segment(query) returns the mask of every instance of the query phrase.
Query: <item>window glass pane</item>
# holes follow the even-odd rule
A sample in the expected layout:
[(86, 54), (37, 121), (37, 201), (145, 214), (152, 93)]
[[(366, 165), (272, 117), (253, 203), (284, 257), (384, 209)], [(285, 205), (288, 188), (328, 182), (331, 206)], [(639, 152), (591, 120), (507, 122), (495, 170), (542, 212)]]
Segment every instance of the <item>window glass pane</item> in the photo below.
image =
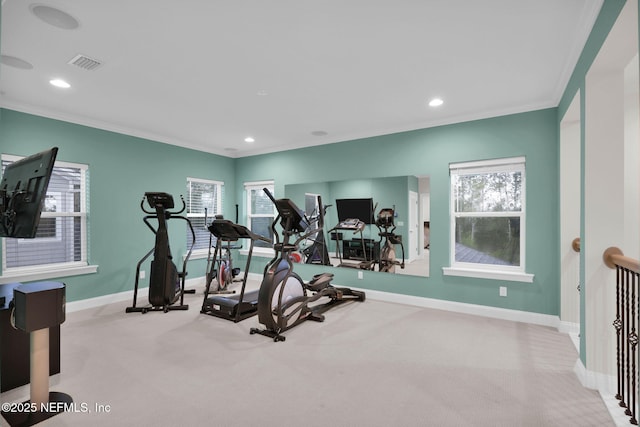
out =
[(314, 194), (305, 194), (305, 214), (310, 218), (319, 216), (318, 196)]
[(481, 212), (522, 211), (521, 197), (522, 187), (522, 173), (519, 171), (507, 171), (481, 174), (459, 175), (455, 176), (455, 212)]
[(55, 238), (56, 234), (57, 224), (58, 218), (42, 218), (41, 216), (36, 233), (36, 238)]
[(516, 266), (520, 266), (520, 217), (458, 217), (455, 222), (455, 262)]
[(216, 206), (218, 206), (218, 199), (217, 185), (213, 183), (191, 181), (189, 182), (190, 188), (188, 209), (188, 213), (204, 213), (205, 209), (206, 208), (209, 215), (215, 215), (216, 211)]
[(45, 202), (45, 212), (81, 212), (80, 194), (82, 174), (80, 168), (64, 167), (54, 167), (47, 191), (47, 199)]
[[(273, 240), (273, 234), (271, 228), (271, 226), (273, 219), (269, 217), (252, 217), (251, 222), (250, 229), (255, 233), (262, 236)], [(258, 240), (253, 244), (257, 247), (271, 247), (271, 245), (262, 241)]]
[[(191, 223), (196, 236), (196, 242), (194, 245), (193, 250), (200, 249), (208, 249), (209, 247), (211, 234), (205, 225), (205, 217), (190, 217), (189, 219)], [(193, 236), (187, 224), (187, 246), (191, 245), (192, 240)], [(214, 218), (207, 218), (207, 221), (211, 222)]]
[(262, 188), (258, 189), (253, 188), (255, 189), (251, 189), (250, 198), (251, 207), (250, 207), (252, 215), (273, 215), (274, 210), (273, 203), (265, 193)]
[(63, 263), (81, 261), (81, 241), (80, 230), (81, 217), (60, 217), (56, 218), (41, 218), (36, 239), (6, 239), (6, 258), (7, 268), (11, 268), (31, 266), (46, 264)]
[[(196, 236), (196, 241), (192, 250), (204, 249), (208, 249), (210, 244), (210, 233), (207, 228), (207, 224), (212, 222), (217, 214), (221, 213), (224, 184), (214, 181), (198, 180), (189, 178), (187, 181), (188, 194), (187, 192), (187, 215), (190, 221)], [(187, 245), (190, 246), (193, 238), (190, 228), (185, 224), (187, 241)]]

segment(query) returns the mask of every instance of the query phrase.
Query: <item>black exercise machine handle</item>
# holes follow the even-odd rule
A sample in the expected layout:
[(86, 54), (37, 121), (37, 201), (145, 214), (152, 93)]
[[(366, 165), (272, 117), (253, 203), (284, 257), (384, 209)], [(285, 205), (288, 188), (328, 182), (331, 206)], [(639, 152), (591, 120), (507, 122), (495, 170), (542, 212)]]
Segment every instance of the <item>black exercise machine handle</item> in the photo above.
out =
[(325, 209), (323, 208), (321, 195), (317, 195), (317, 199), (319, 214), (318, 226), (317, 229), (319, 230), (323, 230), (324, 224), (324, 213)]
[(186, 210), (186, 203), (183, 196), (181, 194), (180, 197), (182, 204), (182, 208), (180, 211), (174, 212), (170, 212), (170, 214), (175, 215), (180, 214)]
[(276, 200), (273, 195), (269, 190), (268, 188), (263, 188), (263, 190), (274, 204), (274, 205), (276, 204)]
[(149, 211), (145, 209), (144, 204), (144, 203), (146, 199), (146, 194), (142, 199), (140, 205), (141, 209), (144, 213), (151, 214), (155, 214), (155, 211)]

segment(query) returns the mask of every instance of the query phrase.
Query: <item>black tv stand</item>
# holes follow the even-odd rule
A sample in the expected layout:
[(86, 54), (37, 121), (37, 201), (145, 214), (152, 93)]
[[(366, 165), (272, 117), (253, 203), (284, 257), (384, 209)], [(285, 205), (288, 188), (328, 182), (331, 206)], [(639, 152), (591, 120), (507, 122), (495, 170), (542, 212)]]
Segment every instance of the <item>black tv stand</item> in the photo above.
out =
[(351, 240), (342, 240), (343, 256), (344, 260), (369, 261), (379, 259), (380, 249), (380, 242), (370, 239), (353, 239)]

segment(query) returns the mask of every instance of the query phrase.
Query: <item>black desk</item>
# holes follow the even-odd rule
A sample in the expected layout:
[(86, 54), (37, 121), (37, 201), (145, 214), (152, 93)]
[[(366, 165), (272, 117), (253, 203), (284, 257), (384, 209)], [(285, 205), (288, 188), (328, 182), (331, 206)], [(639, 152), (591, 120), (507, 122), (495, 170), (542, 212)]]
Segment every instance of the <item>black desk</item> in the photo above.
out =
[[(11, 313), (9, 309), (9, 304), (13, 299), (13, 290), (20, 283), (0, 284), (0, 300), (5, 297), (5, 305), (0, 307), (0, 392), (4, 392), (30, 383), (30, 334), (13, 328), (10, 323)], [(49, 357), (50, 376), (60, 372), (60, 325), (50, 328), (49, 335), (50, 340)]]

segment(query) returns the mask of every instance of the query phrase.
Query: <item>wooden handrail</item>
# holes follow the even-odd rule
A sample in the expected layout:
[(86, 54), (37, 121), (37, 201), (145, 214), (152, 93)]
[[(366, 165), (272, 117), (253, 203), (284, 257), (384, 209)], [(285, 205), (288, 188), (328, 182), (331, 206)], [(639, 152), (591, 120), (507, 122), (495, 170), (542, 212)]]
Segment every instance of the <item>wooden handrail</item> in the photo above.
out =
[(579, 237), (577, 238), (575, 238), (572, 242), (572, 249), (576, 252), (580, 252), (581, 248), (581, 241)]
[(636, 273), (640, 273), (640, 262), (632, 258), (624, 256), (623, 251), (616, 247), (609, 247), (604, 251), (603, 256), (603, 260), (606, 266), (613, 269), (617, 266), (625, 268)]

